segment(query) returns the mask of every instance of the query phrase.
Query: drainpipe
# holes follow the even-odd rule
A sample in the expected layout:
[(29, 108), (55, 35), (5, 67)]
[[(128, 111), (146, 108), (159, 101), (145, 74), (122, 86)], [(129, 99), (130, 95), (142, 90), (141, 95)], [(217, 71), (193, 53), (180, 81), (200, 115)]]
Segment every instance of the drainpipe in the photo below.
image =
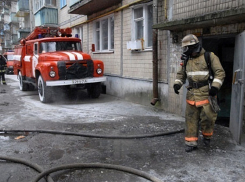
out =
[[(160, 101), (158, 94), (158, 45), (157, 47), (158, 41), (158, 31), (157, 29), (153, 29), (153, 62), (153, 98), (150, 104), (154, 106), (157, 102), (158, 101)], [(157, 24), (158, 14), (158, 0), (153, 0), (153, 9), (156, 8), (156, 11), (153, 10), (153, 12), (157, 12), (153, 14), (153, 24)]]

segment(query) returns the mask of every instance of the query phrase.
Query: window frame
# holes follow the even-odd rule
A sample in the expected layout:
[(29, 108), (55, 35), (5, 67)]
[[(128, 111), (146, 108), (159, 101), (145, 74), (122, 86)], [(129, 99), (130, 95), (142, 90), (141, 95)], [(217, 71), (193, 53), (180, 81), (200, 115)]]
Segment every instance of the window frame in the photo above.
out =
[[(93, 22), (93, 40), (95, 47), (95, 52), (113, 52), (115, 47), (114, 38), (115, 37), (114, 34), (115, 24), (114, 15), (110, 15), (105, 17), (104, 17)], [(102, 22), (105, 20), (107, 20), (108, 25), (107, 34), (107, 40), (108, 40), (107, 44), (108, 48), (106, 49), (102, 49), (103, 45), (103, 39), (102, 32), (103, 34), (102, 27)], [(112, 24), (111, 20), (113, 17), (113, 30), (112, 28)], [(99, 41), (98, 41), (97, 32), (99, 32)], [(97, 23), (99, 23), (99, 28), (96, 27)], [(112, 36), (112, 32), (113, 34), (113, 39)], [(96, 42), (99, 42), (99, 46), (98, 43)], [(113, 42), (113, 46), (112, 44)]]
[(33, 48), (33, 53), (34, 55), (38, 55), (39, 53), (39, 46), (38, 42), (35, 42)]
[[(149, 25), (149, 21), (148, 19), (149, 15), (148, 10), (148, 6), (152, 6), (153, 9), (153, 4), (151, 1), (150, 3), (146, 3), (142, 5), (137, 5), (132, 7), (132, 18), (131, 35), (131, 39), (132, 41), (139, 40), (141, 39), (136, 39), (137, 35), (136, 34), (136, 23), (143, 20), (143, 37), (142, 37), (144, 41), (144, 48), (148, 50), (151, 49), (152, 49), (152, 42), (150, 46), (149, 43), (149, 36), (153, 37), (152, 36), (152, 32), (150, 36), (148, 32)], [(137, 18), (133, 17), (135, 16), (135, 10), (141, 8), (143, 8), (143, 17)], [(153, 13), (153, 10), (152, 11)], [(153, 23), (153, 20), (152, 21)]]
[(67, 1), (65, 0), (60, 0), (60, 9), (64, 8), (67, 4)]

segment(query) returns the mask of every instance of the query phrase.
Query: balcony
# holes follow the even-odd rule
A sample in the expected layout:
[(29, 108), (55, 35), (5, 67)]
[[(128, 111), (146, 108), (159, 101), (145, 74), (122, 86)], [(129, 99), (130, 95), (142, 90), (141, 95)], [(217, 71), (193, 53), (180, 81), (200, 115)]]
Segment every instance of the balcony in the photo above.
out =
[(9, 32), (10, 30), (10, 26), (8, 24), (4, 24), (4, 30), (5, 32)]
[[(70, 14), (71, 14), (90, 15), (94, 13), (96, 13), (107, 8), (118, 5), (123, 1), (121, 0), (71, 0), (71, 4), (70, 8), (68, 12)], [(101, 2), (98, 2), (99, 1)]]
[(16, 16), (19, 17), (24, 17), (29, 14), (30, 9), (29, 8), (29, 0), (18, 0), (17, 7), (17, 11)]
[(54, 0), (42, 0), (37, 3), (38, 0), (34, 0), (35, 7), (34, 5), (33, 8), (34, 15), (35, 14), (41, 9), (45, 7), (52, 8), (57, 8), (56, 3), (56, 1)]
[(12, 37), (12, 44), (16, 45), (20, 44), (19, 43), (18, 35), (16, 34), (17, 35), (13, 34)]
[(53, 8), (42, 8), (42, 9), (38, 11), (35, 15), (35, 25), (38, 26), (58, 26), (58, 10)]
[(5, 14), (9, 14), (10, 12), (8, 8), (3, 8), (3, 12), (1, 13)]
[(27, 37), (30, 33), (30, 28), (22, 28), (24, 29), (19, 29), (18, 32), (18, 40), (22, 40), (20, 39)]
[(21, 28), (17, 31), (20, 33), (28, 33), (29, 35), (30, 31), (30, 28), (28, 27), (24, 27), (26, 28)]
[(18, 17), (16, 17), (16, 13), (11, 13), (10, 18), (10, 22), (13, 23), (19, 23)]
[(11, 45), (11, 40), (5, 40), (5, 42), (4, 47), (7, 48), (11, 48), (12, 44)]
[(17, 8), (18, 6), (17, 10), (20, 11), (29, 11), (30, 10), (29, 7), (29, 0), (18, 0)]

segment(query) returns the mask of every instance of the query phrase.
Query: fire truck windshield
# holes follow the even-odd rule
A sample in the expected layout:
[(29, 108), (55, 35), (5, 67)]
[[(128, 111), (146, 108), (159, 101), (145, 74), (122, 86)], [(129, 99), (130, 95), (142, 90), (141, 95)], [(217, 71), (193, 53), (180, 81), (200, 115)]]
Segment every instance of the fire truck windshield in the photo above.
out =
[(52, 52), (61, 51), (71, 51), (69, 50), (76, 51), (81, 51), (81, 46), (80, 42), (67, 41), (59, 42), (61, 41), (57, 41), (55, 42), (41, 42), (40, 47), (40, 53)]

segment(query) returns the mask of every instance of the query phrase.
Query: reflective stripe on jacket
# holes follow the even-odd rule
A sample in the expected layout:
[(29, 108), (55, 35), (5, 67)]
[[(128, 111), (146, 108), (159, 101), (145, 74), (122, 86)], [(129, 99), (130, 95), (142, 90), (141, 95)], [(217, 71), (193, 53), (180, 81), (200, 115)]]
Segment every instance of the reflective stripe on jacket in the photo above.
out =
[[(178, 84), (181, 86), (185, 83), (186, 79), (190, 82), (194, 82), (198, 83), (207, 81), (209, 77), (209, 70), (207, 64), (205, 60), (204, 55), (205, 50), (203, 48), (201, 52), (200, 51), (200, 56), (196, 58), (190, 58), (188, 61), (186, 67), (186, 71), (182, 66), (180, 69), (177, 73), (176, 79), (174, 84)], [(192, 105), (200, 106), (208, 104), (209, 89), (208, 85), (198, 88), (193, 88), (189, 90), (188, 91), (186, 96), (187, 102), (188, 103)], [(214, 74), (214, 78), (212, 83), (212, 87), (213, 86), (219, 89), (222, 85), (225, 77), (225, 72), (220, 62), (218, 57), (213, 53), (212, 54), (211, 52), (210, 57), (211, 68)]]

